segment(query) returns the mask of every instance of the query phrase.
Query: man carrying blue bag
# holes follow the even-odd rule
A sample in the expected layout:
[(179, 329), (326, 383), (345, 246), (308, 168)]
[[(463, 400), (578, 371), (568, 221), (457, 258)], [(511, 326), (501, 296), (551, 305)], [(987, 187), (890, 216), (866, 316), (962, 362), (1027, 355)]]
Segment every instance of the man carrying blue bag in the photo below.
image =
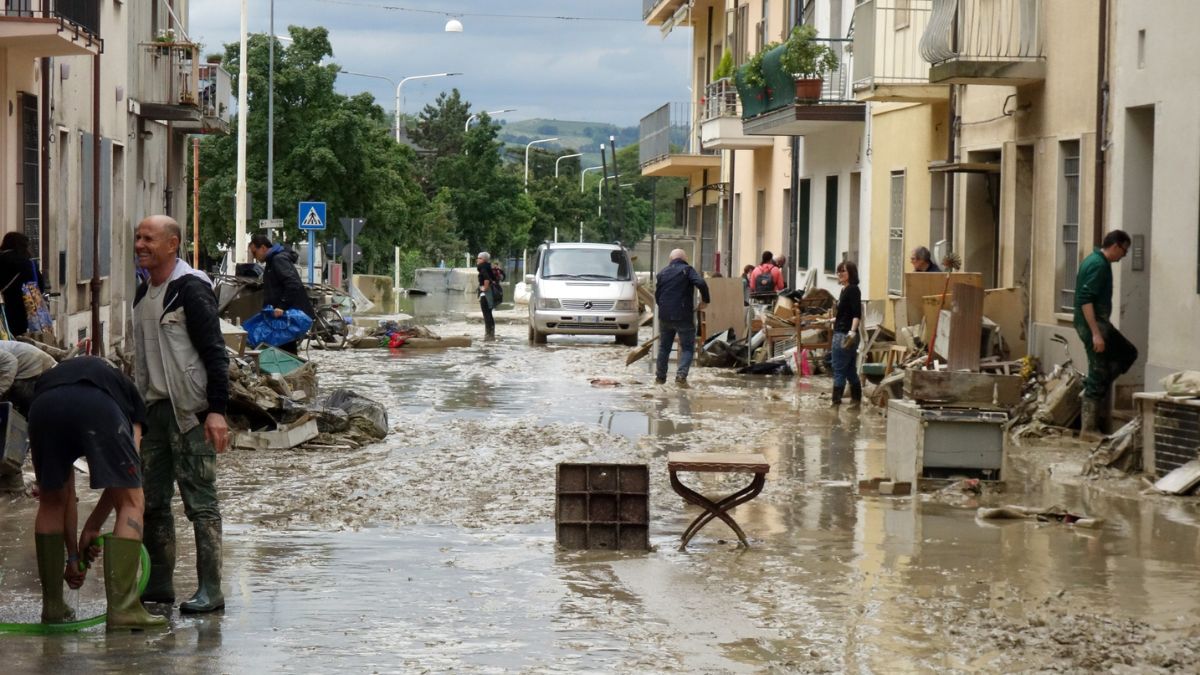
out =
[[(264, 309), (270, 309), (273, 316), (278, 319), (284, 317), (293, 309), (304, 313), (309, 319), (308, 326), (315, 315), (313, 307), (295, 266), (298, 256), (296, 252), (279, 244), (273, 244), (266, 234), (254, 234), (251, 239), (248, 248), (249, 252), (257, 261), (265, 266), (263, 277), (264, 291)], [(276, 346), (293, 354), (298, 352), (298, 343), (301, 335), (290, 341)]]

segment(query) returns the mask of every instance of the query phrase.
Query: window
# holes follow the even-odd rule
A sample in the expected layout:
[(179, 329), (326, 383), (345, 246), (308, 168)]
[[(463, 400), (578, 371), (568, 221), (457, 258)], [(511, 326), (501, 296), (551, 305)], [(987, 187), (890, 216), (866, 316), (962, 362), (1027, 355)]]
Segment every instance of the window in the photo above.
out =
[(888, 231), (888, 294), (893, 295), (904, 295), (903, 283), (905, 267), (904, 233), (905, 171), (895, 171), (891, 173)]
[(838, 228), (838, 202), (839, 196), (838, 175), (826, 177), (825, 214), (824, 269), (826, 273), (833, 274), (838, 262), (837, 250)]
[(811, 179), (800, 179), (799, 184), (799, 190), (797, 206), (797, 224), (796, 264), (798, 268), (807, 269), (811, 267), (809, 246), (810, 234), (810, 225)]
[(911, 22), (911, 18), (910, 0), (893, 0), (895, 9), (894, 20), (894, 29), (899, 30), (908, 27)]
[(766, 190), (758, 190), (756, 194), (756, 212), (755, 216), (756, 236), (756, 250), (759, 254), (766, 249), (765, 240), (766, 210)]
[(1079, 264), (1080, 160), (1080, 141), (1065, 141), (1060, 143), (1061, 170), (1059, 196), (1060, 200), (1058, 212), (1059, 222), (1059, 253), (1061, 261), (1059, 268), (1059, 311), (1072, 312), (1074, 308), (1075, 282)]
[(744, 4), (737, 8), (737, 19), (735, 28), (736, 42), (736, 46), (735, 53), (737, 57), (737, 62), (740, 67), (751, 56), (749, 34), (750, 25), (749, 20), (748, 5)]
[(770, 8), (770, 4), (769, 0), (763, 0), (762, 5), (762, 10), (760, 26), (760, 40), (763, 45), (770, 43), (771, 39), (769, 27)]

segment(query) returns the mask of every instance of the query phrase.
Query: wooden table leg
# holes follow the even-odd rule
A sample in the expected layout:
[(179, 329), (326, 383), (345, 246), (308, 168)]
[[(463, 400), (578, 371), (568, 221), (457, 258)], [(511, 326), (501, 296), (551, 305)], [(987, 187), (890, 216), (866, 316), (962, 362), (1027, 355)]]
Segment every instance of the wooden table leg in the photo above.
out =
[(680, 550), (684, 550), (691, 538), (714, 518), (718, 518), (727, 524), (738, 537), (742, 546), (749, 548), (748, 540), (740, 527), (727, 512), (732, 509), (751, 500), (760, 493), (765, 483), (765, 473), (757, 473), (749, 485), (717, 502), (716, 503), (681, 483), (676, 472), (672, 470), (670, 478), (673, 489), (686, 501), (701, 507), (705, 510), (693, 520), (686, 529), (681, 539)]

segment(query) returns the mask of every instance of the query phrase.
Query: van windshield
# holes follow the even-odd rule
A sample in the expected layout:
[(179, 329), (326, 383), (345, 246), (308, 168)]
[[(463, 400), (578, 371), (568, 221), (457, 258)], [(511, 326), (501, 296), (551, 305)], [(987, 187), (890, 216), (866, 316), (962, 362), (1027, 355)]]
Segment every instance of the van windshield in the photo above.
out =
[(550, 249), (545, 252), (542, 263), (542, 278), (615, 280), (626, 281), (631, 280), (631, 266), (624, 250), (598, 249)]

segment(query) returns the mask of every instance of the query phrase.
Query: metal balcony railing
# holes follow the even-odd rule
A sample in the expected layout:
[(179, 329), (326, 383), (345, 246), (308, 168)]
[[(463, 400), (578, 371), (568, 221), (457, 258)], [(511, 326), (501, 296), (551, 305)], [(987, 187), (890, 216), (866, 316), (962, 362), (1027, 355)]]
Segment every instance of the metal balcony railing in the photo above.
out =
[(661, 0), (643, 0), (643, 8), (642, 19), (645, 20), (650, 14), (656, 5), (658, 5)]
[(817, 38), (816, 42), (824, 43), (832, 49), (838, 58), (838, 66), (834, 69), (821, 73), (823, 80), (821, 97), (817, 103), (824, 104), (855, 104), (859, 102), (853, 96), (852, 86), (852, 75), (855, 59), (852, 39), (844, 38), (829, 39)]
[(920, 43), (920, 52), (924, 59), (933, 65), (956, 59), (974, 61), (1032, 61), (1044, 58), (1044, 45), (1040, 19), (1043, 0), (934, 0), (931, 18)]
[(56, 18), (83, 29), (95, 36), (100, 36), (100, 3), (96, 0), (4, 0), (3, 16), (38, 18)]
[(717, 151), (703, 149), (700, 140), (700, 129), (696, 106), (689, 102), (666, 103), (641, 119), (639, 134), (639, 162), (641, 167), (674, 154), (717, 154)]
[(196, 108), (205, 118), (219, 118), (229, 122), (229, 103), (232, 91), (230, 74), (217, 64), (200, 63), (199, 45), (186, 42), (151, 42), (142, 44), (147, 55), (142, 61), (141, 90), (136, 94), (141, 100), (151, 103)]
[(854, 15), (854, 61), (853, 84), (855, 91), (866, 90), (878, 85), (915, 84), (928, 84), (929, 62), (922, 58), (919, 46), (931, 19), (934, 0), (866, 0), (856, 7)]
[(722, 78), (707, 85), (704, 102), (703, 114), (701, 120), (703, 122), (721, 117), (741, 117), (741, 111), (740, 102), (734, 81), (730, 78)]

